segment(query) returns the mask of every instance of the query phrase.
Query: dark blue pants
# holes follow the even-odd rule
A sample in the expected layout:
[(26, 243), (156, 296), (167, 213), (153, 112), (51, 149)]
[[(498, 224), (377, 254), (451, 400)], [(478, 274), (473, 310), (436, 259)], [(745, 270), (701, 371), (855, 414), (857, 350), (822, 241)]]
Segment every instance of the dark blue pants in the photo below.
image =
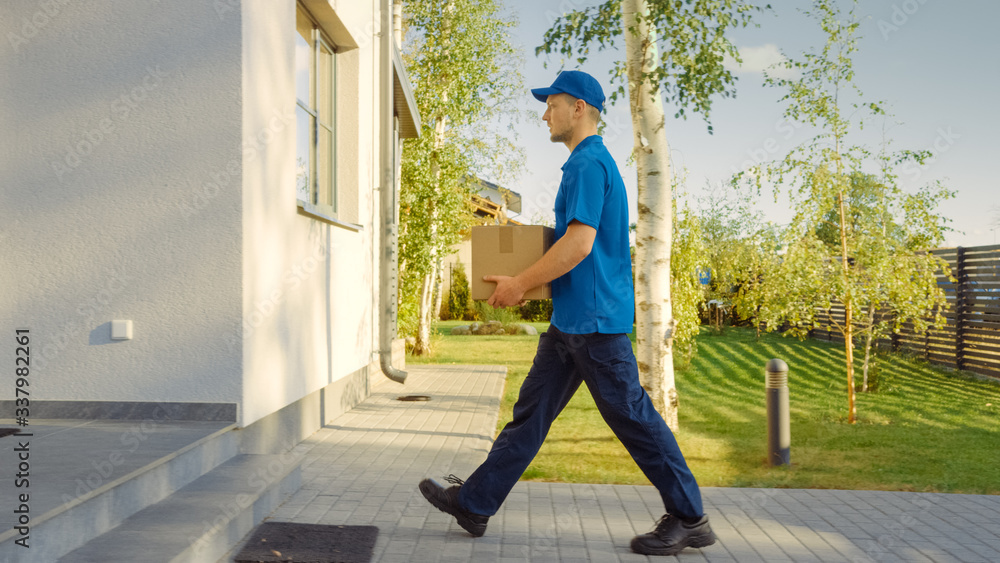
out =
[(566, 405), (582, 382), (586, 383), (603, 418), (662, 497), (667, 512), (682, 518), (702, 516), (703, 510), (699, 488), (687, 465), (672, 433), (639, 382), (636, 361), (627, 334), (566, 334), (552, 326), (541, 336), (533, 365), (520, 390), (518, 399), (513, 409), (513, 420), (505, 426), (495, 441), (486, 460), (466, 481), (460, 490), (459, 502), (467, 511), (488, 516), (494, 515), (539, 450), (553, 421)]

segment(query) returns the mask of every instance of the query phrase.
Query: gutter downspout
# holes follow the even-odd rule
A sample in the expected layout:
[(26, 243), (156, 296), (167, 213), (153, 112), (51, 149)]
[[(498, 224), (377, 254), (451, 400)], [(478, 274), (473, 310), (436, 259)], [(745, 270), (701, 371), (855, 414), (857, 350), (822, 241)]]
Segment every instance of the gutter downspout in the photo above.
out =
[(392, 28), (393, 15), (392, 0), (381, 0), (380, 19), (379, 75), (380, 99), (380, 181), (379, 198), (381, 222), (379, 255), (379, 343), (380, 365), (385, 376), (398, 383), (404, 383), (408, 373), (392, 366), (392, 343), (396, 333), (398, 276), (396, 185), (394, 155), (395, 149), (393, 119), (393, 81)]

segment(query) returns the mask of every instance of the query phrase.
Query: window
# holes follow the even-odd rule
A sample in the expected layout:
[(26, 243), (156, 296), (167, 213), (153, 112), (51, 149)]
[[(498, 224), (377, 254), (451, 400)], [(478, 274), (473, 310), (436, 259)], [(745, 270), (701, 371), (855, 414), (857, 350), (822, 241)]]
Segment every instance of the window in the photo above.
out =
[(297, 198), (316, 210), (335, 218), (337, 213), (336, 148), (336, 59), (333, 45), (310, 16), (302, 7), (298, 7), (296, 22), (297, 29), (295, 49), (296, 113), (296, 176)]

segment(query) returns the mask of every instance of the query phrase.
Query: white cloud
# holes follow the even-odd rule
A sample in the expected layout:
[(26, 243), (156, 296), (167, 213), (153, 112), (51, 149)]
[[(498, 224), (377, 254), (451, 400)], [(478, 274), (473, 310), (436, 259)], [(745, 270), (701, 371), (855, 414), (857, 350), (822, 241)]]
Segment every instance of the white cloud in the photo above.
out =
[(727, 70), (740, 74), (762, 73), (766, 69), (771, 76), (778, 78), (793, 78), (797, 77), (797, 72), (791, 69), (771, 67), (787, 60), (775, 44), (765, 44), (761, 46), (738, 48), (743, 63), (737, 63), (732, 57), (726, 56), (723, 64)]

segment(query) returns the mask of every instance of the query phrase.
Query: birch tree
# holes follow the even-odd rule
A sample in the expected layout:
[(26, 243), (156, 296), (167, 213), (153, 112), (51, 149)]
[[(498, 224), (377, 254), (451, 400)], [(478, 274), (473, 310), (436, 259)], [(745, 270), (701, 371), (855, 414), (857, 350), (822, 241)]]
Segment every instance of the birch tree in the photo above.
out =
[(414, 355), (429, 353), (431, 326), (440, 305), (440, 271), (442, 258), (461, 237), (460, 232), (473, 222), (469, 206), (474, 176), (482, 175), (501, 180), (516, 170), (520, 152), (506, 136), (490, 131), (489, 122), (504, 113), (516, 113), (514, 103), (524, 87), (509, 31), (516, 22), (502, 13), (500, 0), (416, 0), (404, 3), (403, 12), (409, 41), (404, 53), (422, 120), (421, 138), (408, 142), (403, 149), (402, 169), (400, 259), (405, 266), (401, 272), (400, 330), (415, 336)]
[[(942, 200), (952, 197), (952, 193), (938, 184), (927, 186), (912, 194), (903, 192), (898, 186), (889, 155), (879, 155), (882, 165), (881, 176), (855, 171), (850, 176), (844, 199), (843, 231), (849, 247), (851, 283), (860, 316), (855, 317), (855, 339), (861, 341), (863, 355), (860, 391), (868, 392), (874, 342), (902, 328), (903, 323), (912, 323), (914, 331), (921, 332), (931, 324), (944, 324), (940, 312), (946, 303), (944, 293), (937, 285), (937, 270), (949, 274), (948, 264), (925, 251), (943, 242), (945, 220), (935, 211)], [(831, 210), (817, 229), (817, 236), (830, 248), (836, 248), (839, 240), (839, 229), (831, 229), (839, 217), (836, 210)], [(899, 156), (904, 159), (927, 159), (931, 153), (910, 153)]]
[(722, 65), (725, 54), (740, 60), (738, 51), (725, 34), (736, 27), (749, 25), (754, 6), (741, 0), (606, 0), (597, 6), (571, 12), (560, 17), (544, 35), (543, 43), (535, 53), (558, 53), (581, 65), (586, 62), (592, 45), (600, 50), (613, 45), (624, 35), (626, 56), (609, 71), (616, 88), (609, 97), (612, 103), (627, 93), (633, 128), (633, 157), (636, 165), (638, 185), (638, 212), (636, 248), (636, 331), (640, 380), (670, 428), (678, 430), (678, 396), (675, 388), (672, 356), (676, 325), (672, 313), (670, 282), (672, 214), (671, 174), (663, 99), (675, 107), (674, 117), (685, 118), (687, 110), (702, 113), (711, 132), (709, 113), (714, 96), (733, 96), (735, 77)]
[[(887, 115), (882, 103), (866, 102), (855, 81), (852, 58), (857, 49), (857, 24), (853, 7), (843, 19), (834, 0), (814, 0), (813, 8), (805, 13), (817, 21), (828, 39), (820, 52), (806, 52), (800, 60), (789, 59), (781, 65), (800, 74), (799, 78), (775, 78), (769, 74), (765, 83), (788, 91), (781, 101), (786, 102), (785, 117), (812, 127), (816, 136), (788, 153), (781, 161), (755, 166), (737, 176), (736, 181), (747, 180), (758, 188), (770, 184), (776, 195), (785, 189), (796, 212), (784, 238), (788, 248), (781, 265), (770, 272), (761, 288), (762, 317), (770, 331), (782, 326), (801, 337), (817, 325), (817, 312), (823, 312), (844, 338), (848, 423), (856, 422), (854, 348), (859, 329), (866, 340), (866, 358), (883, 325), (876, 317), (880, 308), (892, 308), (895, 329), (906, 321), (925, 327), (925, 317), (944, 303), (943, 291), (937, 287), (935, 272), (947, 265), (921, 249), (943, 240), (944, 219), (934, 211), (938, 202), (952, 194), (937, 183), (912, 194), (904, 193), (896, 183), (895, 168), (912, 160), (922, 164), (930, 155), (927, 151), (874, 155), (864, 144), (852, 144), (867, 121)], [(829, 314), (835, 304), (844, 308), (843, 322)], [(879, 178), (863, 171), (874, 166), (882, 170)]]

